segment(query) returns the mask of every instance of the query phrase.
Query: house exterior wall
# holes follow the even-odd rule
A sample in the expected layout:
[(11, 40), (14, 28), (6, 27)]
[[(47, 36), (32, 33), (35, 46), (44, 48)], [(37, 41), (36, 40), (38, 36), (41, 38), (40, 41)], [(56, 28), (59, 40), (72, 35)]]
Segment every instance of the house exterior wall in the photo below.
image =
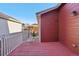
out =
[[(66, 45), (70, 48), (75, 52), (79, 53), (79, 4), (66, 4), (60, 8), (59, 13), (59, 38), (60, 42), (64, 43)], [(73, 15), (75, 14), (72, 12), (76, 11), (77, 15)]]
[(40, 32), (41, 36), (41, 42), (50, 42), (57, 41), (57, 29), (58, 31), (57, 26), (58, 23), (57, 18), (57, 10), (53, 11), (51, 11), (47, 13), (45, 13), (41, 15), (41, 19), (39, 19), (40, 21), (38, 22), (42, 21), (41, 22), (41, 24), (39, 23), (40, 25), (40, 30), (41, 34)]
[(9, 34), (10, 33), (21, 32), (22, 30), (22, 24), (14, 22), (0, 18), (0, 35)]
[(8, 25), (9, 29), (9, 33), (21, 32), (22, 30), (22, 24), (10, 21), (7, 20)]
[(5, 20), (0, 18), (0, 35), (7, 34), (9, 33), (8, 24), (7, 25), (7, 20)]

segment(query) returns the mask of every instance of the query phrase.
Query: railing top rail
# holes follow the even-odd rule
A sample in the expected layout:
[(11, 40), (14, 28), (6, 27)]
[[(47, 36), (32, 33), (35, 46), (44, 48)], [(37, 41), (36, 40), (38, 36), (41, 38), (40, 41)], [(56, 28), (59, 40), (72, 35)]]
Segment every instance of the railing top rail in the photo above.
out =
[(4, 34), (0, 35), (0, 37), (4, 36), (15, 35), (15, 34), (24, 33), (22, 32), (15, 32), (17, 33), (12, 33)]

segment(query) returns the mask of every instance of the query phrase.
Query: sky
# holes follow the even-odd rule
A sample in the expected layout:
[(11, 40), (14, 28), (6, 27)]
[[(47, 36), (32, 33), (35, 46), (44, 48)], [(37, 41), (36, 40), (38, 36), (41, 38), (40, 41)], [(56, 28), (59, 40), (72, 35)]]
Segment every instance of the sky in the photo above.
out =
[(54, 3), (0, 3), (0, 12), (4, 13), (17, 19), (24, 23), (29, 24), (37, 23), (36, 13), (49, 8), (56, 6), (56, 4)]

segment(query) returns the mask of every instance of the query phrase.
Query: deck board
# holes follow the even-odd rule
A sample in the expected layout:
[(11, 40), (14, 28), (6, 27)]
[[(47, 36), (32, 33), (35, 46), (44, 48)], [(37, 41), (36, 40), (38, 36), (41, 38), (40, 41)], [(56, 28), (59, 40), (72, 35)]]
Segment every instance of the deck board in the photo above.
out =
[(76, 56), (78, 55), (74, 53), (62, 44), (59, 42), (44, 42), (40, 43), (36, 42), (30, 42), (28, 43), (26, 42), (22, 44), (18, 47), (12, 52), (8, 55), (11, 56)]

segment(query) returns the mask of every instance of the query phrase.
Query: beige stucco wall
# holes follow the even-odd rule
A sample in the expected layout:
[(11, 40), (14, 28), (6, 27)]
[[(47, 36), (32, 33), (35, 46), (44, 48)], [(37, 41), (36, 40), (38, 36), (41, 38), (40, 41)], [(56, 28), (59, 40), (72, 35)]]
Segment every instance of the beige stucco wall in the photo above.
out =
[(9, 33), (21, 32), (22, 30), (22, 24), (10, 21), (7, 20), (9, 29)]

